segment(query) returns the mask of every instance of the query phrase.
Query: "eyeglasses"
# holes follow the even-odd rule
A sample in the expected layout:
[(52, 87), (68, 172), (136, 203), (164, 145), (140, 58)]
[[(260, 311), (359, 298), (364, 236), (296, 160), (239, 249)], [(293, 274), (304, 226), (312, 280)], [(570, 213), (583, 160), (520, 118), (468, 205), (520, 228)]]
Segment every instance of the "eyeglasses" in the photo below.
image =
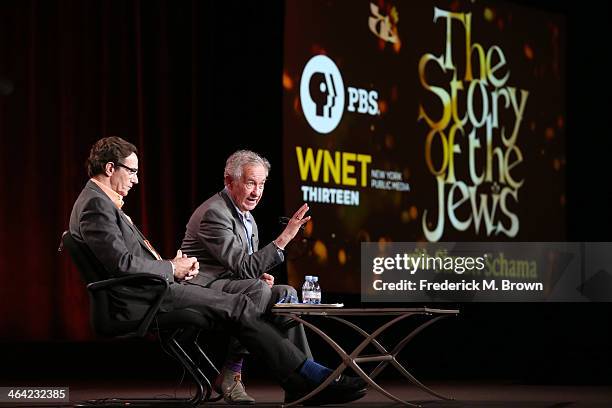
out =
[(121, 167), (127, 170), (128, 170), (130, 176), (133, 175), (137, 175), (138, 169), (132, 168), (125, 165), (121, 163), (115, 163), (113, 164), (117, 167)]

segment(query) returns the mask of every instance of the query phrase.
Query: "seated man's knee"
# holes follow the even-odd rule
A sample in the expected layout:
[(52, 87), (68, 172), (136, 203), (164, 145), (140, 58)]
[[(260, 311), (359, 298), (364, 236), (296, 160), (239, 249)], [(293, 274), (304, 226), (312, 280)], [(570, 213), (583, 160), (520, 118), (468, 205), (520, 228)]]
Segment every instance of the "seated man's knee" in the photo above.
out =
[(266, 308), (272, 297), (272, 290), (266, 282), (262, 280), (258, 280), (253, 286), (250, 295), (252, 299), (254, 304), (260, 309), (260, 312), (264, 312)]
[(291, 299), (298, 300), (298, 297), (296, 289), (289, 285), (274, 285), (272, 289), (272, 293), (271, 294), (273, 303), (276, 303), (282, 301), (285, 303), (290, 303)]
[(224, 293), (222, 299), (215, 299), (219, 301), (212, 306), (217, 310), (219, 316), (221, 317), (221, 321), (225, 323), (236, 324), (242, 324), (243, 321), (251, 319), (259, 315), (260, 313), (256, 305), (255, 305), (250, 297), (244, 294), (236, 294)]

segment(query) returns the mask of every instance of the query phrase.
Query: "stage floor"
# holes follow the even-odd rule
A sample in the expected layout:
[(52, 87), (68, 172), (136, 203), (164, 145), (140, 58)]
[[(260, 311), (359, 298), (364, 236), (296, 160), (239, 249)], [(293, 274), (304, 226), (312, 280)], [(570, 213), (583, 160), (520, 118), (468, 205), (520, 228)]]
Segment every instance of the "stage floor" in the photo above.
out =
[[(393, 382), (383, 382), (390, 392), (411, 402), (420, 404), (425, 408), (499, 408), (506, 407), (529, 408), (612, 408), (612, 386), (546, 386), (522, 385), (506, 382), (460, 382), (428, 383), (430, 387), (439, 392), (454, 397), (455, 401), (445, 401), (439, 400), (411, 386)], [(156, 397), (186, 396), (191, 391), (186, 387), (178, 387), (173, 384), (166, 384), (157, 380), (153, 381), (123, 380), (119, 383), (105, 382), (89, 382), (81, 380), (67, 380), (61, 383), (54, 379), (53, 384), (47, 383), (46, 385), (70, 386), (70, 400), (74, 402), (96, 398), (129, 397), (147, 398)], [(279, 406), (284, 394), (280, 387), (271, 382), (250, 380), (247, 384), (247, 390), (257, 401), (256, 407)], [(345, 405), (355, 407), (401, 407), (377, 392), (370, 390), (364, 399)], [(223, 402), (209, 404), (217, 407), (232, 406)], [(23, 406), (38, 406), (31, 403)], [(1, 403), (0, 406), (10, 406)], [(67, 407), (72, 405), (59, 405)], [(15, 407), (20, 405), (10, 404)]]

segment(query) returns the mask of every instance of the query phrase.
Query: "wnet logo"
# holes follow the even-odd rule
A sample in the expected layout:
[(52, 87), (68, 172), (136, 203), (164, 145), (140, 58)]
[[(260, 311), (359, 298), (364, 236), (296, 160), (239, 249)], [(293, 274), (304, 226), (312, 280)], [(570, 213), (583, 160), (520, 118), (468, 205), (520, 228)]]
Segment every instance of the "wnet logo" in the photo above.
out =
[(333, 60), (324, 55), (317, 55), (310, 59), (303, 71), (300, 86), (300, 98), (301, 104), (305, 117), (312, 128), (316, 131), (323, 134), (329, 133), (335, 129), (339, 123), (342, 117), (344, 109), (345, 95), (344, 85), (341, 74)]

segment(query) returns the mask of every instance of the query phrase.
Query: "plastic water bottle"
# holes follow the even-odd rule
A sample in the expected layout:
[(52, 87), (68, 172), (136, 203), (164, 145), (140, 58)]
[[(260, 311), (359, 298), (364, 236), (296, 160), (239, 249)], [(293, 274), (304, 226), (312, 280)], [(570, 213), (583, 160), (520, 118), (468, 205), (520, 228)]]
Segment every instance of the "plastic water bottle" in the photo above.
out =
[(311, 304), (312, 302), (312, 293), (313, 287), (312, 276), (308, 275), (305, 278), (305, 279), (304, 283), (302, 287), (302, 303), (305, 304)]
[(312, 302), (310, 303), (317, 304), (321, 304), (321, 289), (318, 280), (318, 276), (313, 276), (312, 279), (313, 286), (312, 293)]

